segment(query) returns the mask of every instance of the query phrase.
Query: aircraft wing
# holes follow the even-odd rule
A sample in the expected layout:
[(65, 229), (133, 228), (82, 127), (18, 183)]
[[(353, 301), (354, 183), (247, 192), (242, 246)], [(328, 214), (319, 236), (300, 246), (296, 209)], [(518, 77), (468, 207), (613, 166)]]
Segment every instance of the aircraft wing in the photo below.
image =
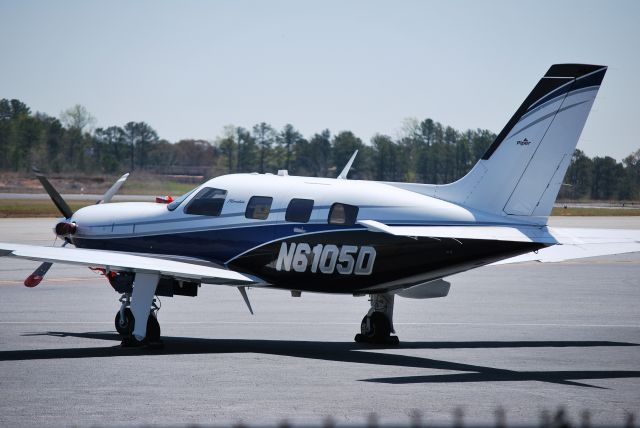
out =
[(230, 270), (183, 261), (168, 260), (164, 258), (149, 256), (143, 256), (126, 253), (110, 251), (73, 248), (38, 246), (6, 243), (0, 243), (0, 257), (6, 256), (46, 262), (78, 265), (117, 271), (125, 271), (145, 273), (155, 273), (180, 279), (189, 280), (196, 280), (206, 283), (211, 283), (231, 285), (249, 285), (258, 281), (258, 279)]
[(521, 242), (535, 242), (551, 245), (536, 252), (532, 252), (493, 263), (494, 265), (530, 261), (553, 262), (590, 257), (636, 252), (640, 252), (640, 230), (572, 228), (557, 228), (533, 226), (389, 226), (373, 220), (364, 220), (359, 222), (370, 230), (399, 236), (462, 239), (495, 240)]

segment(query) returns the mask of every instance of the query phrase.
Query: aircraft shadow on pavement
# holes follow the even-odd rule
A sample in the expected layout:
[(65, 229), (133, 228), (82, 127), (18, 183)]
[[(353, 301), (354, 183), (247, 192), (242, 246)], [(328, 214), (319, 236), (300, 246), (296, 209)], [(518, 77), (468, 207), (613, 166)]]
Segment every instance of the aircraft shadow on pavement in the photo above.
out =
[[(602, 370), (548, 371), (519, 371), (412, 356), (369, 351), (384, 350), (425, 349), (454, 349), (566, 347), (586, 348), (591, 347), (619, 347), (640, 346), (635, 343), (603, 341), (472, 341), (450, 342), (403, 342), (396, 347), (369, 346), (352, 342), (326, 342), (238, 339), (210, 339), (175, 337), (163, 337), (165, 348), (155, 351), (140, 349), (124, 349), (119, 346), (107, 347), (69, 348), (30, 350), (0, 351), (0, 361), (83, 358), (161, 355), (214, 354), (237, 353), (254, 353), (351, 363), (406, 367), (464, 372), (451, 374), (362, 379), (360, 381), (391, 384), (490, 382), (509, 381), (536, 381), (575, 386), (606, 389), (601, 387), (575, 381), (591, 379), (640, 378), (640, 371)], [(84, 333), (64, 332), (27, 333), (28, 337), (41, 335), (119, 341), (120, 336), (112, 332), (94, 332)]]

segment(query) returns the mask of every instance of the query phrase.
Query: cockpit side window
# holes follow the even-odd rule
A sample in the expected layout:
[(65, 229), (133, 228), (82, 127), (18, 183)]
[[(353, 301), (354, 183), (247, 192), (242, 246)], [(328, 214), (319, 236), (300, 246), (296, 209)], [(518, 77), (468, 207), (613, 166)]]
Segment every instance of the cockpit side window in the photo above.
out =
[(198, 192), (185, 208), (185, 214), (214, 216), (219, 216), (222, 210), (225, 200), (227, 194), (226, 190), (205, 187)]
[(339, 203), (334, 203), (331, 207), (329, 214), (328, 221), (329, 224), (344, 225), (354, 225), (357, 219), (359, 208), (351, 205)]
[(273, 200), (273, 197), (259, 196), (253, 196), (249, 201), (245, 213), (245, 217), (249, 219), (257, 219), (264, 220), (268, 217)]

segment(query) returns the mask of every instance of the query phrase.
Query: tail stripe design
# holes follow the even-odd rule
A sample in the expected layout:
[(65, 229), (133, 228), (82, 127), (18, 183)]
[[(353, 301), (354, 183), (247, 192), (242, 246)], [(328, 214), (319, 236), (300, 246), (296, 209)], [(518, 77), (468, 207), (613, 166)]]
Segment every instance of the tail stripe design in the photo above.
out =
[(594, 65), (570, 64), (553, 65), (525, 100), (482, 157), (483, 160), (488, 160), (511, 132), (517, 123), (527, 116), (566, 95), (570, 92), (575, 95), (579, 89), (597, 90), (603, 79), (607, 68), (602, 66)]
[[(549, 113), (526, 125), (522, 128), (517, 130), (512, 134), (518, 134), (531, 127), (545, 120), (562, 112), (577, 106), (585, 103), (590, 101), (582, 101), (567, 106), (560, 109), (551, 113)], [(524, 120), (528, 115), (523, 117)]]

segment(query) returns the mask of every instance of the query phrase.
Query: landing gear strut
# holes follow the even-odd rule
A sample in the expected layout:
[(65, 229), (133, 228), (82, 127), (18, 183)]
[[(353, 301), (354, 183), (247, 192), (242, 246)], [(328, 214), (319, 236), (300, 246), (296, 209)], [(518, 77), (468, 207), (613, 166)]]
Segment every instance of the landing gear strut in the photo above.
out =
[(161, 334), (160, 326), (157, 318), (157, 314), (160, 308), (159, 300), (154, 297), (147, 322), (146, 336), (144, 342), (139, 342), (134, 338), (133, 333), (135, 326), (135, 319), (130, 307), (131, 301), (131, 293), (123, 293), (119, 300), (121, 304), (120, 310), (116, 313), (114, 322), (117, 332), (121, 335), (123, 339), (122, 343), (124, 347), (129, 347), (145, 345), (161, 344), (160, 338)]
[(390, 345), (399, 345), (399, 340), (397, 336), (392, 336), (391, 333), (395, 333), (393, 325), (393, 315), (394, 295), (390, 293), (383, 293), (379, 294), (374, 294), (370, 295), (370, 300), (371, 308), (361, 322), (361, 333), (355, 335), (355, 341), (359, 343), (366, 343)]

